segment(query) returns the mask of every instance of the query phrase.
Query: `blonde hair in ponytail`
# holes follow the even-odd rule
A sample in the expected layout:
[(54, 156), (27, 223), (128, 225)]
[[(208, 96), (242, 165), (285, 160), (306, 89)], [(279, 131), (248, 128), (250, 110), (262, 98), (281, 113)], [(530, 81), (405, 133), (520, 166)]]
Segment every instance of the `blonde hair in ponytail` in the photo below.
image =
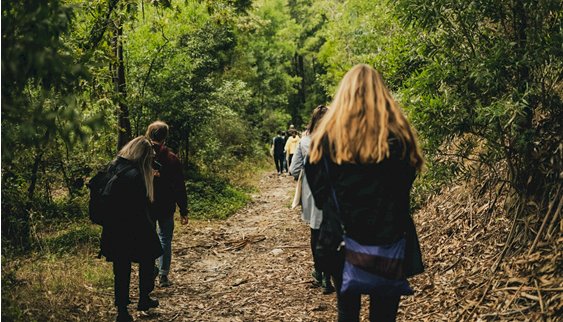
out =
[(153, 180), (153, 173), (152, 164), (154, 156), (154, 150), (149, 140), (144, 136), (138, 136), (129, 142), (118, 152), (118, 156), (129, 160), (138, 164), (141, 175), (143, 177), (147, 193), (147, 196), (151, 202), (154, 201)]
[[(389, 156), (388, 136), (390, 132), (401, 141), (403, 149), (403, 158), (408, 152), (408, 159), (411, 165), (420, 170), (424, 162), (414, 133), (398, 105), (392, 97), (381, 76), (376, 70), (366, 64), (358, 64), (348, 71), (340, 83), (339, 87), (327, 113), (318, 126), (312, 138), (309, 159), (311, 163), (319, 162), (324, 152), (337, 164), (348, 163), (359, 163), (364, 164), (381, 162)], [(322, 141), (327, 138), (330, 146), (324, 146)], [(323, 151), (326, 147), (330, 151)]]

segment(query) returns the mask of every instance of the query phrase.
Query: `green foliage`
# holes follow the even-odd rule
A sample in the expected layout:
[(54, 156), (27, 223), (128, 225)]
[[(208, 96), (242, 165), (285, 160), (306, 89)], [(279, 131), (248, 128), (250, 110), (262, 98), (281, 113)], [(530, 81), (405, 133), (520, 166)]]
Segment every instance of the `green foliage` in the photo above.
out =
[(71, 8), (57, 1), (44, 2), (27, 0), (6, 2), (2, 8), (2, 71), (2, 144), (2, 161), (10, 163), (15, 152), (22, 148), (43, 144), (58, 134), (68, 141), (78, 137), (84, 139), (84, 133), (81, 128), (81, 120), (79, 116), (80, 102), (73, 94), (73, 90), (77, 85), (77, 81), (85, 76), (85, 71), (81, 65), (75, 63), (68, 47), (62, 40), (70, 28), (73, 12)]
[(28, 224), (29, 220), (28, 214), (23, 206), (27, 204), (27, 199), (22, 187), (23, 183), (20, 178), (4, 174), (2, 177), (2, 199), (1, 210), (2, 214), (1, 218), (2, 226), (2, 244), (3, 248), (8, 245), (29, 247), (29, 226)]
[(291, 116), (285, 112), (278, 110), (267, 110), (262, 113), (262, 124), (263, 131), (262, 135), (265, 141), (267, 140), (268, 143), (271, 143), (272, 138), (276, 135), (279, 130), (284, 131), (287, 129), (287, 125), (291, 120)]
[[(4, 108), (8, 110), (15, 109), (13, 105), (30, 81), (46, 90), (55, 88), (68, 91), (68, 86), (72, 84), (80, 67), (75, 65), (60, 37), (68, 30), (71, 22), (72, 14), (71, 8), (62, 4), (58, 1), (51, 1), (47, 2), (24, 0), (22, 1), (12, 1), (4, 3), (2, 9), (2, 20), (4, 24), (2, 31), (2, 83)], [(8, 115), (18, 114), (13, 111)]]
[(243, 207), (250, 199), (246, 193), (228, 184), (227, 182), (216, 177), (199, 177), (194, 180), (190, 180), (187, 185), (190, 216), (201, 219), (224, 219)]
[(71, 225), (67, 228), (58, 230), (53, 236), (50, 236), (42, 240), (45, 248), (49, 250), (49, 253), (68, 253), (80, 248), (96, 248), (99, 244), (101, 231), (101, 227), (92, 224), (86, 221), (82, 221), (75, 225)]
[[(237, 63), (233, 72), (246, 82), (253, 93), (253, 99), (248, 114), (253, 126), (259, 126), (263, 116), (264, 111), (274, 109), (288, 112), (291, 108), (288, 98), (296, 93), (295, 87), (301, 79), (291, 74), (292, 60), (297, 49), (296, 40), (300, 27), (291, 19), (287, 1), (281, 0), (275, 1), (257, 1), (253, 10), (238, 24), (241, 29), (238, 34), (239, 45), (235, 50), (235, 57)], [(267, 139), (263, 135), (262, 140)], [(285, 128), (290, 124), (285, 124)]]
[[(472, 2), (466, 5), (458, 1), (443, 0), (430, 3), (423, 1), (398, 1), (397, 11), (404, 24), (421, 30), (417, 38), (418, 47), (417, 51), (423, 55), (423, 62), (407, 82), (403, 94), (413, 120), (421, 130), (431, 152), (440, 155), (442, 147), (447, 144), (452, 153), (464, 158), (473, 153), (480, 163), (496, 165), (499, 160), (507, 163), (512, 186), (522, 195), (539, 196), (543, 194), (549, 183), (557, 178), (561, 160), (552, 159), (559, 149), (561, 126), (556, 120), (561, 119), (562, 107), (561, 93), (557, 88), (563, 66), (561, 43), (563, 36), (560, 26), (560, 1), (490, 1)], [(473, 145), (474, 149), (467, 150), (465, 142), (476, 138), (484, 144)]]
[[(1, 318), (8, 321), (25, 321), (25, 314), (20, 306), (15, 302), (10, 300), (9, 297), (15, 288), (16, 288), (22, 283), (16, 277), (15, 271), (6, 272), (3, 268), (2, 273), (2, 313)], [(6, 260), (3, 255), (2, 261), (4, 262)]]

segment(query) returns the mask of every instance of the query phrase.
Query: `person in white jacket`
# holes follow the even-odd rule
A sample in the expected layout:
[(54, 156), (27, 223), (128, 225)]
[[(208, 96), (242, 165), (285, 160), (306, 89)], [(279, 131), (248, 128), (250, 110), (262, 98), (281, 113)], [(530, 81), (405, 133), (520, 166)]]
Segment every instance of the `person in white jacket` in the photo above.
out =
[[(309, 224), (311, 231), (311, 246), (314, 268), (312, 274), (315, 280), (314, 284), (318, 286), (323, 286), (323, 294), (329, 294), (335, 291), (331, 282), (329, 274), (320, 270), (316, 256), (316, 245), (319, 237), (320, 227), (322, 220), (322, 210), (315, 207), (313, 196), (309, 187), (305, 173), (303, 172), (301, 192), (302, 212), (302, 219)], [(306, 158), (308, 154), (311, 141), (311, 135), (314, 131), (316, 126), (324, 115), (328, 109), (324, 105), (320, 105), (312, 112), (311, 120), (303, 137), (299, 142), (290, 164), (289, 173), (297, 180), (303, 168)]]

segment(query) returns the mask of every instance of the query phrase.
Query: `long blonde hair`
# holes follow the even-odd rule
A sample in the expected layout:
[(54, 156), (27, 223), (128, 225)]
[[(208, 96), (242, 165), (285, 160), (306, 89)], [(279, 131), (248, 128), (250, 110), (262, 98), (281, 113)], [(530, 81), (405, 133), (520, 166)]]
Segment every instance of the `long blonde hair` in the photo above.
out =
[[(390, 155), (388, 140), (390, 132), (401, 141), (403, 150), (403, 158), (408, 152), (408, 159), (411, 165), (420, 170), (424, 162), (414, 133), (398, 105), (392, 97), (381, 76), (376, 70), (366, 64), (358, 64), (346, 73), (340, 84), (330, 108), (313, 135), (310, 150), (309, 159), (312, 164), (320, 161), (325, 148), (333, 161), (338, 164), (347, 163), (359, 163), (364, 164), (381, 162)], [(329, 146), (323, 145), (324, 138), (328, 139)]]
[(129, 142), (118, 152), (118, 156), (126, 159), (138, 164), (140, 172), (144, 180), (148, 198), (151, 202), (154, 201), (153, 180), (153, 173), (152, 164), (154, 156), (154, 150), (149, 140), (144, 136), (138, 136)]

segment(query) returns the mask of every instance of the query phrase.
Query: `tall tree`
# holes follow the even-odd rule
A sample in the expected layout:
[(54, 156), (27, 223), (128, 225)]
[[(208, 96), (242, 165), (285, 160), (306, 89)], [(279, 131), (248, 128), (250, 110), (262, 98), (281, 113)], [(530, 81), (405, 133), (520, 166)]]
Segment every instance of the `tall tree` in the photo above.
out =
[(111, 42), (112, 46), (111, 46), (114, 57), (114, 60), (111, 65), (112, 77), (115, 88), (116, 97), (118, 107), (116, 112), (118, 120), (118, 129), (117, 150), (120, 150), (131, 138), (131, 123), (129, 117), (129, 110), (127, 102), (127, 91), (125, 66), (123, 52), (123, 18), (118, 15), (113, 21), (113, 33)]

